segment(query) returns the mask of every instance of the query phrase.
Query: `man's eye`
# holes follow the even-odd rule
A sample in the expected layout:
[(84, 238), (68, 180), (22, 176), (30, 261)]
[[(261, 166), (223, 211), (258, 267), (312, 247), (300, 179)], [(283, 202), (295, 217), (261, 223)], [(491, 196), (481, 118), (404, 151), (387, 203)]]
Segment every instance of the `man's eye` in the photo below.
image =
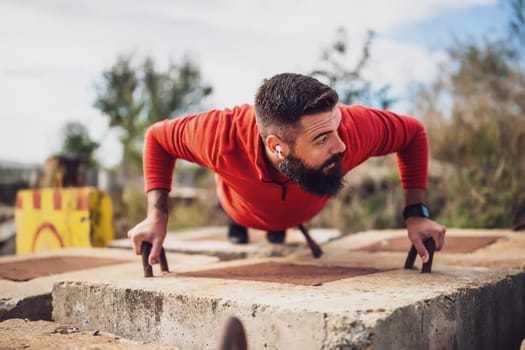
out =
[(324, 136), (318, 140), (317, 144), (322, 145), (320, 144), (325, 144), (328, 140), (328, 136), (326, 135)]

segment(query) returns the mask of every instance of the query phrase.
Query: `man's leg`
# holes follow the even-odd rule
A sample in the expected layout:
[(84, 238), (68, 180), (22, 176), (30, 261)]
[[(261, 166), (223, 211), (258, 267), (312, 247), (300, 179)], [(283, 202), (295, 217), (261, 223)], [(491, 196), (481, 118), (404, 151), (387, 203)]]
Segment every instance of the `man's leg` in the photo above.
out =
[(238, 224), (228, 217), (228, 237), (231, 242), (235, 244), (244, 244), (248, 243), (248, 237), (247, 228), (243, 226)]
[[(237, 223), (230, 218), (224, 210), (219, 201), (219, 207), (223, 212), (227, 218), (228, 224), (228, 237), (231, 242), (237, 244), (245, 244), (249, 242), (247, 228)], [(286, 235), (286, 230), (280, 231), (267, 231), (266, 235), (268, 242), (276, 244), (280, 244), (284, 243)]]
[(277, 244), (281, 244), (284, 243), (286, 235), (286, 231), (284, 230), (280, 231), (268, 231), (266, 235), (267, 236), (267, 240), (271, 243)]
[(228, 225), (228, 238), (232, 243), (237, 244), (245, 244), (249, 241), (248, 237), (247, 228), (243, 226), (238, 224), (230, 218), (228, 214), (224, 210), (219, 201), (219, 207), (225, 215), (227, 219)]

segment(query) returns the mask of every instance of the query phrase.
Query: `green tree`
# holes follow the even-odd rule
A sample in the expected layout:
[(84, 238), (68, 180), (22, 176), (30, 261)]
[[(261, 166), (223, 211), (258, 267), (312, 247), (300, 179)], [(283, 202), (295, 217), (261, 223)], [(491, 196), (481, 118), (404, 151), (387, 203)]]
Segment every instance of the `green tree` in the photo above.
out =
[[(193, 112), (200, 108), (205, 98), (212, 93), (212, 89), (208, 84), (203, 83), (199, 67), (188, 57), (177, 63), (171, 62), (166, 70), (162, 70), (157, 68), (153, 59), (146, 57), (140, 64), (134, 64), (132, 57), (118, 57), (114, 65), (108, 70), (103, 72), (100, 80), (97, 85), (97, 97), (94, 104), (108, 119), (110, 128), (118, 130), (123, 153), (120, 165), (112, 171), (119, 179), (119, 185), (111, 189), (111, 194), (115, 210), (115, 220), (116, 230), (121, 235), (146, 214), (141, 172), (143, 139), (148, 126), (157, 121)], [(122, 186), (125, 179), (126, 187)]]
[[(418, 115), (422, 115), (429, 131), (432, 156), (444, 165), (443, 182), (440, 188), (442, 207), (442, 221), (453, 226), (490, 227), (508, 227), (525, 220), (525, 184), (521, 177), (525, 172), (525, 159), (522, 153), (525, 148), (525, 71), (520, 53), (522, 49), (518, 40), (484, 38), (480, 41), (457, 41), (449, 51), (450, 63), (432, 87), (421, 89), (418, 100)], [(510, 20), (513, 36), (524, 31), (523, 1), (510, 1), (514, 11), (514, 17)], [(441, 101), (449, 101), (450, 113), (440, 112)]]
[(512, 10), (513, 15), (509, 22), (509, 33), (510, 39), (516, 41), (516, 45), (514, 45), (514, 48), (517, 48), (518, 54), (523, 54), (523, 49), (525, 45), (525, 0), (509, 0), (508, 3)]
[[(400, 186), (394, 157), (382, 157), (369, 160), (361, 169), (365, 166), (373, 176), (364, 175), (361, 171), (354, 170), (348, 175), (349, 180), (347, 185), (335, 199), (331, 200), (322, 213), (313, 220), (313, 225), (336, 227), (347, 233), (376, 228), (396, 227), (402, 224), (398, 208), (403, 200), (403, 193)], [(382, 109), (388, 109), (397, 101), (390, 97), (388, 84), (377, 89), (372, 82), (366, 79), (364, 73), (370, 58), (370, 50), (374, 37), (374, 31), (368, 31), (366, 38), (357, 60), (352, 60), (349, 42), (345, 28), (341, 27), (337, 30), (335, 39), (329, 47), (323, 50), (319, 64), (310, 74), (334, 88), (338, 92), (341, 104), (362, 104)]]
[(63, 128), (63, 141), (61, 149), (62, 153), (69, 156), (82, 159), (88, 162), (89, 166), (96, 166), (97, 163), (94, 157), (94, 153), (99, 146), (99, 143), (94, 141), (90, 136), (87, 127), (81, 123), (76, 121), (66, 122)]
[(364, 45), (361, 49), (361, 53), (355, 65), (351, 66), (351, 61), (347, 33), (345, 27), (340, 27), (337, 31), (335, 40), (327, 49), (323, 50), (320, 64), (310, 74), (320, 79), (337, 90), (340, 98), (340, 102), (344, 104), (353, 104), (358, 103), (373, 106), (384, 109), (390, 108), (396, 100), (388, 96), (390, 87), (386, 85), (376, 89), (373, 86), (372, 82), (368, 81), (363, 75), (363, 71), (367, 64), (370, 57), (370, 49), (375, 35), (373, 31), (368, 31)]
[(103, 72), (101, 81), (97, 86), (97, 97), (94, 106), (109, 118), (109, 126), (120, 130), (120, 138), (123, 148), (122, 164), (135, 169), (140, 168), (142, 144), (144, 133), (147, 127), (156, 121), (187, 112), (198, 107), (204, 98), (212, 93), (212, 88), (202, 82), (200, 71), (197, 65), (187, 58), (179, 64), (171, 63), (166, 71), (161, 71), (156, 68), (153, 59), (147, 57), (143, 63), (137, 66), (133, 66), (131, 57), (119, 57), (114, 65), (107, 71)]

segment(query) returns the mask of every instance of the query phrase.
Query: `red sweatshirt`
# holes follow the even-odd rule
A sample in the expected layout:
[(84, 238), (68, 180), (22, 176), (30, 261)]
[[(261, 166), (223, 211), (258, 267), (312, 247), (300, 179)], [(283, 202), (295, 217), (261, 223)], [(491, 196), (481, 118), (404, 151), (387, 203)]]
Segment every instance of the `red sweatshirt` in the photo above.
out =
[[(281, 230), (296, 226), (309, 220), (323, 208), (329, 198), (306, 193), (294, 182), (289, 180), (266, 163), (263, 157), (264, 150), (256, 123), (253, 106), (243, 105), (231, 109), (217, 110), (159, 122), (151, 126), (145, 136), (143, 164), (147, 192), (153, 189), (171, 189), (171, 182), (176, 159), (181, 158), (215, 171), (218, 197), (225, 211), (234, 221), (243, 226), (264, 230)], [(397, 152), (400, 177), (403, 188), (427, 188), (428, 145), (425, 129), (417, 119), (388, 112), (359, 106), (339, 106), (343, 118), (337, 133), (348, 148), (341, 161), (345, 174), (370, 157)]]

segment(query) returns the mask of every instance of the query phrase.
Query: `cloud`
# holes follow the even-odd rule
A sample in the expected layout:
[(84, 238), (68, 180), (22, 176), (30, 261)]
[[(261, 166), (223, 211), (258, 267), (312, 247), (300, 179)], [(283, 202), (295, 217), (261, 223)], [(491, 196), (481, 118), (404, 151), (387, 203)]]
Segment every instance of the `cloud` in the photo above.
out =
[[(238, 0), (156, 0), (93, 0), (85, 1), (55, 0), (5, 0), (0, 3), (0, 40), (2, 47), (0, 58), (0, 94), (2, 98), (1, 123), (0, 138), (0, 159), (22, 157), (42, 162), (44, 153), (54, 151), (58, 131), (61, 125), (72, 118), (87, 121), (96, 135), (104, 135), (105, 120), (92, 106), (95, 96), (94, 86), (102, 71), (109, 68), (120, 54), (134, 54), (139, 59), (151, 54), (161, 67), (189, 53), (201, 67), (204, 78), (215, 87), (213, 102), (219, 108), (252, 101), (256, 88), (263, 78), (284, 71), (309, 72), (318, 60), (322, 49), (331, 43), (339, 26), (347, 28), (353, 48), (359, 50), (367, 29), (372, 29), (380, 34), (393, 30), (397, 27), (429, 18), (440, 12), (457, 10), (474, 5), (494, 4), (497, 0), (397, 0), (371, 0), (365, 1), (345, 0), (305, 1), (265, 0), (244, 1)], [(417, 46), (385, 40), (380, 35), (374, 43), (369, 75), (378, 82), (400, 84), (409, 79), (428, 79), (435, 63), (444, 58), (441, 52), (429, 52)], [(33, 146), (19, 140), (29, 135)]]
[(219, 2), (209, 1), (192, 2), (182, 1), (156, 2), (157, 6), (150, 8), (150, 13), (171, 18), (175, 20), (186, 19), (211, 24), (219, 28), (227, 28), (267, 34), (313, 36), (324, 37), (340, 26), (344, 26), (351, 31), (362, 31), (368, 28), (379, 31), (386, 30), (399, 25), (426, 19), (440, 11), (451, 10), (457, 10), (475, 5), (486, 5), (495, 4), (497, 0), (428, 0), (424, 1), (402, 0), (395, 1), (383, 0), (326, 0), (322, 2), (315, 0), (305, 0), (298, 3), (294, 1), (272, 0), (245, 1), (241, 0), (224, 0)]

